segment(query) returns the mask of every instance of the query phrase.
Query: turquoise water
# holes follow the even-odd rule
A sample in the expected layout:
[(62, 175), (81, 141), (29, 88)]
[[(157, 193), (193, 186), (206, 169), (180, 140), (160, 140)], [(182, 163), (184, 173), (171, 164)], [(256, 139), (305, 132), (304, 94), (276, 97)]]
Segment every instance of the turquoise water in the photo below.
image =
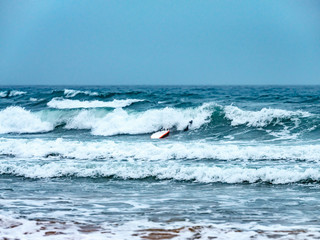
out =
[[(49, 87), (0, 87), (0, 237), (24, 239), (48, 238), (57, 239), (140, 239), (144, 238), (207, 239), (214, 237), (221, 239), (275, 238), (292, 239), (311, 239), (319, 237), (319, 219), (320, 143), (320, 115), (319, 106), (320, 86), (256, 87), (209, 87), (203, 86), (181, 87), (150, 87), (142, 86), (82, 87), (71, 86)], [(170, 136), (160, 140), (149, 139), (151, 134), (162, 129), (171, 129)]]

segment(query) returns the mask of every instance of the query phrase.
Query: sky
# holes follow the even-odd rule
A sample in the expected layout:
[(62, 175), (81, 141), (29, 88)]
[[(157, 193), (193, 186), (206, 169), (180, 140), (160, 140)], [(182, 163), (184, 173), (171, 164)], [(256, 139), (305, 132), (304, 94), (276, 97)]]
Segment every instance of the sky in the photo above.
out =
[(173, 0), (133, 0), (129, 1), (115, 0), (62, 1), (42, 0), (0, 0), (0, 85), (76, 85), (140, 85), (144, 84), (159, 85), (248, 85), (256, 84), (263, 85), (277, 84), (286, 85), (309, 84), (320, 84), (320, 0), (263, 0), (259, 1), (247, 0), (187, 0), (183, 1)]

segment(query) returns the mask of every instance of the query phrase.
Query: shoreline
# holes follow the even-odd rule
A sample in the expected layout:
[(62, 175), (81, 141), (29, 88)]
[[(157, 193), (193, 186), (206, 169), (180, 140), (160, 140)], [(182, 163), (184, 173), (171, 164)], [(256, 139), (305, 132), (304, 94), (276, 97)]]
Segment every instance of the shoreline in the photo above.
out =
[[(39, 219), (33, 220), (29, 220), (22, 218), (16, 218), (0, 216), (0, 229), (1, 239), (33, 239), (37, 238), (50, 239), (137, 239), (155, 240), (176, 239), (260, 239), (260, 238), (267, 239), (312, 239), (320, 237), (320, 228), (312, 228), (307, 226), (301, 227), (298, 226), (292, 227), (278, 225), (272, 226), (255, 225), (251, 223), (247, 224), (235, 224), (231, 225), (225, 224), (193, 224), (187, 223), (183, 224), (179, 227), (175, 227), (168, 223), (160, 223), (148, 222), (154, 226), (147, 228), (138, 225), (139, 221), (123, 224), (115, 223), (105, 226), (89, 223), (82, 223), (75, 221), (43, 220)], [(135, 224), (136, 229), (133, 229)]]

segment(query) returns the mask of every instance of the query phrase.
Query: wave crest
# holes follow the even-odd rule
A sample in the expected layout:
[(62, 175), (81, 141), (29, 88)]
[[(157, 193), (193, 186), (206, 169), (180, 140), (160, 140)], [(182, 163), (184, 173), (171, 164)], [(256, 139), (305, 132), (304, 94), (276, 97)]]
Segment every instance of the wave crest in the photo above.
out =
[(0, 134), (11, 133), (28, 133), (45, 132), (53, 130), (54, 126), (50, 123), (45, 121), (41, 121), (39, 117), (29, 111), (17, 106), (13, 107), (8, 107), (0, 112)]
[(178, 130), (182, 130), (188, 126), (190, 120), (194, 121), (189, 129), (196, 129), (209, 122), (213, 110), (209, 105), (205, 104), (197, 108), (177, 109), (168, 107), (161, 109), (154, 109), (143, 112), (136, 112), (130, 113), (122, 109), (116, 109), (110, 113), (106, 114), (103, 118), (93, 116), (90, 111), (85, 110), (81, 112), (67, 123), (66, 128), (69, 129), (91, 129), (93, 135), (99, 135), (108, 136), (120, 134), (141, 134), (154, 132), (162, 128), (169, 129), (174, 127)]
[(100, 95), (96, 92), (86, 91), (76, 90), (70, 89), (66, 89), (64, 90), (64, 94), (67, 98), (71, 98), (74, 97), (79, 94), (82, 94), (90, 96), (96, 96)]
[(290, 120), (298, 124), (299, 118), (303, 118), (313, 116), (310, 113), (302, 111), (290, 111), (278, 109), (264, 108), (259, 111), (246, 111), (239, 108), (231, 105), (224, 108), (225, 113), (225, 117), (231, 121), (232, 126), (242, 125), (246, 125), (250, 127), (264, 127), (268, 125), (273, 123), (275, 125), (279, 123), (283, 120)]
[[(301, 111), (289, 111), (278, 109), (266, 109), (264, 108), (259, 111), (246, 111), (234, 106), (223, 106), (212, 103), (205, 103), (198, 107), (180, 108), (167, 107), (156, 109), (150, 109), (143, 111), (133, 110), (136, 108), (122, 109), (124, 107), (144, 100), (136, 99), (114, 100), (109, 102), (97, 101), (83, 101), (59, 98), (54, 98), (46, 104), (52, 109), (47, 109), (36, 112), (32, 112), (20, 107), (8, 107), (0, 112), (2, 119), (0, 133), (7, 133), (11, 132), (22, 133), (29, 133), (40, 132), (45, 132), (53, 130), (57, 126), (64, 126), (65, 129), (89, 129), (93, 135), (109, 136), (121, 134), (142, 134), (151, 133), (163, 129), (171, 129), (180, 131), (186, 128), (191, 120), (193, 121), (190, 130), (201, 129), (206, 135), (213, 134), (234, 126), (243, 125), (249, 127), (263, 128), (271, 126), (272, 128), (266, 129), (266, 133), (279, 139), (290, 138), (296, 138), (300, 133), (298, 128), (300, 124), (307, 128), (307, 132), (315, 128), (319, 118), (310, 113)], [(30, 101), (43, 101), (40, 99), (30, 98)], [(296, 128), (295, 132), (291, 131)]]
[(27, 94), (27, 92), (15, 90), (10, 90), (6, 91), (2, 91), (0, 92), (0, 96), (1, 98), (10, 97), (18, 96)]

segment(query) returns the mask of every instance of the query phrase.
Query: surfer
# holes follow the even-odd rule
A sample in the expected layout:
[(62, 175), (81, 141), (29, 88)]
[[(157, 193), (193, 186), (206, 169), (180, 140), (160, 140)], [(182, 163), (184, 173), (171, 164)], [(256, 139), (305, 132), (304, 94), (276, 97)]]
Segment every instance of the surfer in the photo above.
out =
[[(152, 139), (159, 139), (164, 138), (168, 136), (170, 132), (170, 130), (162, 128), (161, 127), (160, 131), (153, 133), (151, 136)], [(193, 122), (193, 120), (190, 120), (187, 126), (185, 126), (187, 127), (182, 130), (185, 131), (189, 130), (189, 129), (191, 126)]]
[[(184, 131), (188, 131), (191, 126), (193, 122), (193, 120), (190, 120), (188, 124), (183, 130)], [(167, 130), (167, 129), (162, 127), (160, 130), (161, 131)]]
[(188, 131), (191, 126), (193, 122), (193, 120), (190, 120), (186, 128), (183, 129), (183, 131)]

